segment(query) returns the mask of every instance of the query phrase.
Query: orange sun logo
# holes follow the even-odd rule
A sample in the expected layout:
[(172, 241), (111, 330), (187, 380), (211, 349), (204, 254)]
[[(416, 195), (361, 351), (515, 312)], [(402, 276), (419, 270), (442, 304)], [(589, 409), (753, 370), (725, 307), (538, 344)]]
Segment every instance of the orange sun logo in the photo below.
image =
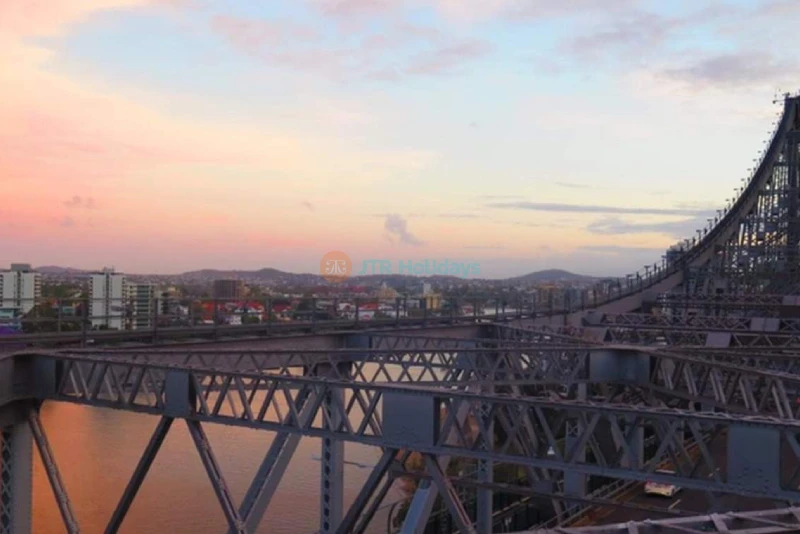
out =
[(339, 283), (344, 281), (351, 275), (352, 269), (352, 262), (348, 255), (339, 251), (332, 251), (325, 254), (320, 261), (320, 274), (326, 280), (333, 283)]

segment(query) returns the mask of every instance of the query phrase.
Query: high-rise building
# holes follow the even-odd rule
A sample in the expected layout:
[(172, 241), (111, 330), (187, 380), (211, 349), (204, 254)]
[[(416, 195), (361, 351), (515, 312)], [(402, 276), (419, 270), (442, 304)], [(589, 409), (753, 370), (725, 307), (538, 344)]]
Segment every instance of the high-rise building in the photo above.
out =
[(41, 275), (33, 270), (29, 264), (11, 264), (10, 269), (0, 272), (0, 308), (9, 309), (15, 309), (24, 314), (33, 309), (41, 295)]
[(154, 319), (156, 315), (155, 311), (158, 305), (158, 297), (160, 296), (153, 284), (147, 284), (129, 283), (127, 289), (128, 301), (130, 305), (131, 317), (130, 329), (145, 329), (152, 328)]
[(223, 299), (234, 300), (242, 298), (244, 291), (244, 283), (240, 280), (227, 279), (225, 280), (215, 280), (213, 283), (213, 295), (215, 299)]
[(127, 301), (127, 287), (124, 274), (115, 272), (113, 268), (106, 268), (90, 275), (90, 290), (89, 313), (93, 327), (106, 327), (110, 329), (123, 329), (125, 325), (125, 312)]

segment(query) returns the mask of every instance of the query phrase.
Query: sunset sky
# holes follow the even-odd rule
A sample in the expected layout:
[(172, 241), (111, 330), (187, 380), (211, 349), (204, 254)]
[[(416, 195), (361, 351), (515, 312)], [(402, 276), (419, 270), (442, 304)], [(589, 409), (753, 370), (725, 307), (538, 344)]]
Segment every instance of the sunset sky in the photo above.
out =
[(659, 260), (666, 247), (694, 233), (730, 197), (762, 150), (780, 107), (772, 103), (776, 91), (795, 91), (800, 85), (800, 69), (794, 44), (800, 16), (800, 1), (475, 0), (0, 0), (0, 265), (16, 262), (95, 269), (108, 265), (130, 273), (173, 273), (201, 268), (276, 268), (300, 272), (317, 272), (321, 256), (332, 249), (346, 252), (358, 266), (362, 259), (477, 261), (484, 276), (501, 277), (554, 267), (596, 275), (621, 275)]

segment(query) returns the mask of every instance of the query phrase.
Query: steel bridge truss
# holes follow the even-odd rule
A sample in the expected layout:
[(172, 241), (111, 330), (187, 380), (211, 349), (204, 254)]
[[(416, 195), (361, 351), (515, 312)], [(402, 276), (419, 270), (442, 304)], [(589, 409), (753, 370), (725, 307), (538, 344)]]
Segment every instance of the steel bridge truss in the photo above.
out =
[[(78, 355), (62, 356), (67, 370), (76, 373), (79, 384), (121, 357), (132, 362), (177, 364), (194, 367), (259, 373), (281, 376), (321, 376), (367, 384), (380, 383), (438, 386), (483, 387), (503, 388), (516, 394), (546, 393), (572, 399), (580, 384), (588, 385), (590, 394), (603, 395), (606, 400), (619, 400), (623, 392), (629, 402), (633, 397), (648, 405), (674, 404), (682, 400), (681, 406), (687, 407), (694, 403), (731, 412), (768, 414), (783, 418), (799, 417), (800, 379), (798, 358), (791, 354), (754, 354), (742, 351), (683, 351), (672, 348), (642, 348), (571, 344), (499, 345), (492, 348), (471, 348), (470, 341), (450, 340), (449, 344), (460, 348), (343, 349), (336, 351), (130, 351), (92, 355), (92, 361), (74, 362)], [(351, 402), (368, 403), (355, 397)]]
[[(551, 332), (569, 336), (580, 340), (584, 343), (612, 343), (645, 346), (661, 344), (683, 348), (737, 348), (758, 350), (773, 349), (800, 351), (800, 333), (786, 330), (782, 331), (756, 330), (724, 330), (720, 328), (702, 329), (695, 326), (683, 326), (679, 321), (669, 324), (665, 321), (651, 321), (649, 316), (643, 316), (642, 324), (590, 325), (579, 327), (570, 326), (554, 327), (505, 327), (502, 334), (505, 339), (524, 343), (529, 339), (538, 338)], [(765, 322), (771, 319), (759, 318)], [(728, 319), (731, 323), (738, 322)]]
[[(237, 365), (230, 365), (230, 354), (204, 364), (162, 363), (125, 359), (122, 355), (30, 354), (24, 360), (35, 378), (32, 387), (39, 398), (148, 413), (161, 418), (106, 532), (116, 532), (174, 418), (185, 419), (232, 532), (252, 532), (262, 516), (300, 437), (318, 436), (330, 450), (323, 467), (329, 474), (322, 497), (329, 505), (321, 520), (322, 532), (354, 532), (369, 519), (394, 477), (415, 475), (401, 462), (403, 453), (414, 452), (423, 457), (428, 490), (442, 499), (464, 532), (477, 531), (452, 488), (466, 486), (490, 493), (502, 488), (479, 474), (473, 479), (443, 474), (449, 460), (519, 466), (530, 475), (514, 490), (562, 502), (584, 498), (588, 476), (601, 476), (634, 481), (655, 480), (706, 491), (710, 496), (727, 493), (795, 502), (799, 500), (800, 425), (789, 397), (776, 397), (778, 391), (797, 391), (797, 377), (768, 380), (757, 369), (705, 362), (680, 355), (600, 353), (595, 347), (550, 349), (550, 359), (539, 353), (533, 356), (513, 349), (461, 349), (457, 360), (423, 360), (424, 352), (409, 355), (402, 363), (385, 364), (388, 352), (376, 351), (374, 363), (384, 361), (380, 377), (346, 375), (353, 363), (336, 358), (314, 366), (314, 376), (293, 376), (286, 372), (304, 358), (265, 371), (237, 369), (241, 361), (258, 362), (258, 354), (236, 354)], [(242, 503), (236, 506), (201, 426), (207, 422), (275, 431), (277, 436)], [(380, 447), (383, 455), (351, 510), (341, 507), (342, 467), (340, 461), (344, 441)], [(608, 375), (610, 369), (621, 375), (653, 358), (663, 361), (640, 381)], [(725, 413), (666, 407), (664, 399), (711, 404)], [(559, 396), (555, 387), (529, 391), (516, 384), (520, 377), (529, 383), (572, 384)], [(431, 369), (433, 364), (452, 374), (411, 379), (413, 368)], [(721, 440), (728, 445), (727, 461), (722, 467), (711, 449)], [(492, 354), (496, 360), (517, 361), (517, 367), (487, 365)], [(649, 435), (659, 444), (655, 451), (645, 452), (644, 443)], [(674, 476), (654, 472), (665, 463), (675, 468)], [(618, 392), (599, 399), (593, 392), (616, 388)], [(755, 446), (763, 460), (753, 470), (752, 455)], [(639, 405), (615, 404), (615, 400), (629, 401), (638, 395)], [(649, 377), (661, 377), (661, 385), (648, 385)], [(607, 376), (591, 377), (593, 367)], [(645, 403), (660, 397), (657, 407)]]

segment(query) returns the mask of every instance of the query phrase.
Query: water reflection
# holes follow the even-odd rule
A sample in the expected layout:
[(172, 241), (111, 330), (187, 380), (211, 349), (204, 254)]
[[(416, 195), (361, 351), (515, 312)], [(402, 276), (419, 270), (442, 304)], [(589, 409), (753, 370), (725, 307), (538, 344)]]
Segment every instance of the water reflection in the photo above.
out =
[[(142, 414), (59, 403), (46, 403), (42, 409), (41, 417), (82, 530), (87, 533), (102, 532), (124, 489), (158, 421), (156, 417)], [(202, 534), (220, 534), (226, 532), (226, 523), (217, 500), (184, 422), (176, 419), (120, 531), (124, 534), (159, 532)], [(257, 533), (290, 534), (315, 532), (318, 528), (318, 500), (320, 443), (318, 439), (306, 438), (301, 441)], [(205, 429), (235, 501), (240, 502), (257, 468), (271, 444), (274, 433), (219, 425), (205, 424)], [(34, 532), (47, 534), (65, 532), (44, 471), (37, 454), (34, 464)], [(372, 466), (380, 454), (379, 449), (348, 443), (346, 447), (345, 486), (345, 503), (349, 506), (371, 470), (360, 466)], [(376, 534), (385, 532), (387, 508), (383, 508), (376, 517), (370, 532)], [(383, 502), (390, 503), (400, 498), (399, 490), (392, 490)]]

